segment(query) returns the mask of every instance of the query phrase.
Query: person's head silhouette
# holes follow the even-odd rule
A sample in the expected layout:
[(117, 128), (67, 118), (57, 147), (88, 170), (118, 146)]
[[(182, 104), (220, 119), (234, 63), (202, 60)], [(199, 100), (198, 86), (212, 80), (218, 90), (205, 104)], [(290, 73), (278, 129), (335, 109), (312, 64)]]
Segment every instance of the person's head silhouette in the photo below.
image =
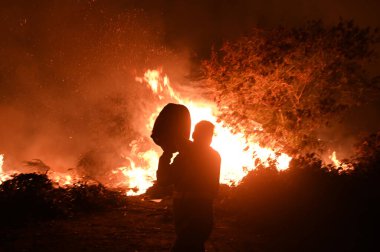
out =
[(214, 127), (215, 127), (211, 122), (207, 121), (200, 121), (200, 122), (196, 124), (192, 137), (194, 141), (194, 143), (202, 145), (206, 145), (208, 146), (211, 144), (214, 131)]

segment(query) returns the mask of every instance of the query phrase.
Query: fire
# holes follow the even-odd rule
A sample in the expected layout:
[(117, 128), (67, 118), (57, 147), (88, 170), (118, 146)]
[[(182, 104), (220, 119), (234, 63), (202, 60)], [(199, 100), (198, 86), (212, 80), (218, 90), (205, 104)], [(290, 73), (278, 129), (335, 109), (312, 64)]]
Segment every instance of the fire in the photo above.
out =
[(335, 167), (339, 167), (341, 164), (341, 162), (337, 159), (336, 154), (336, 153), (334, 150), (331, 155), (329, 157)]
[(4, 158), (4, 155), (2, 154), (0, 154), (0, 173), (3, 173), (3, 167), (2, 169), (3, 164), (4, 160), (3, 162)]
[[(291, 157), (286, 154), (273, 149), (261, 147), (253, 136), (246, 136), (241, 133), (234, 133), (233, 129), (226, 126), (222, 122), (218, 121), (218, 110), (215, 104), (209, 101), (188, 98), (184, 97), (173, 89), (170, 83), (168, 76), (163, 74), (161, 70), (147, 70), (143, 77), (136, 77), (136, 81), (146, 85), (158, 99), (159, 103), (153, 110), (154, 112), (147, 116), (146, 132), (151, 132), (155, 120), (163, 106), (170, 102), (175, 102), (185, 105), (190, 111), (193, 131), (195, 124), (202, 120), (207, 120), (211, 122), (215, 125), (215, 134), (211, 146), (220, 153), (222, 160), (220, 182), (229, 185), (237, 185), (248, 172), (256, 168), (255, 160), (259, 160), (265, 165), (269, 165), (268, 159), (274, 160), (278, 170), (284, 170), (288, 168)], [(126, 155), (124, 155), (125, 160), (130, 165), (124, 165), (116, 168), (111, 171), (108, 178), (110, 182), (106, 185), (112, 187), (128, 187), (126, 195), (138, 195), (146, 192), (147, 189), (152, 186), (155, 179), (157, 170), (159, 157), (162, 153), (152, 143), (149, 149), (141, 150), (142, 143), (137, 140), (130, 143), (131, 151)], [(82, 179), (75, 172), (71, 173), (65, 172), (62, 173), (49, 170), (46, 173), (51, 180), (61, 186), (73, 185)], [(5, 180), (11, 178), (11, 174), (17, 173), (3, 172), (2, 168), (4, 161), (4, 156), (0, 154), (0, 183)], [(253, 125), (258, 130), (262, 130), (260, 124)]]
[(139, 158), (144, 160), (149, 164), (141, 167), (136, 166), (135, 162), (130, 158), (126, 157), (130, 162), (130, 167), (123, 166), (116, 169), (111, 172), (114, 174), (121, 174), (127, 179), (117, 186), (126, 186), (129, 188), (125, 195), (129, 196), (138, 195), (146, 192), (147, 189), (152, 186), (155, 178), (155, 170), (153, 167), (158, 167), (158, 154), (152, 150), (145, 152), (137, 154)]
[(332, 162), (332, 163), (335, 168), (341, 168), (343, 172), (344, 171), (353, 170), (353, 165), (349, 163), (345, 163), (338, 160), (336, 153), (336, 151), (333, 151), (329, 158)]
[(3, 170), (4, 158), (4, 154), (0, 154), (0, 184), (3, 184), (1, 183), (9, 179), (10, 178), (9, 174), (5, 173)]
[[(213, 102), (203, 101), (198, 101), (187, 98), (182, 98), (180, 94), (176, 93), (170, 84), (168, 76), (162, 74), (162, 70), (147, 70), (143, 77), (136, 77), (136, 82), (145, 83), (160, 100), (171, 101), (185, 105), (189, 109), (192, 120), (192, 129), (194, 129), (195, 124), (202, 120), (207, 120), (211, 122), (215, 125), (215, 134), (211, 146), (220, 153), (222, 159), (220, 183), (231, 185), (238, 184), (242, 179), (250, 170), (255, 169), (255, 158), (268, 165), (268, 159), (276, 160), (277, 170), (283, 170), (288, 168), (291, 157), (283, 153), (277, 154), (276, 150), (261, 147), (253, 137), (248, 137), (240, 133), (234, 134), (232, 129), (225, 126), (222, 122), (218, 122), (217, 117), (218, 110)], [(151, 184), (153, 179), (155, 179), (155, 173), (157, 166), (159, 154), (155, 152), (153, 156), (155, 165), (147, 168), (146, 174), (139, 172), (141, 168), (133, 166), (130, 170), (138, 173), (138, 183), (134, 183), (140, 188), (146, 188), (147, 184)], [(157, 112), (151, 115), (147, 129), (150, 133), (156, 117), (161, 108), (157, 108)], [(125, 174), (132, 182), (131, 177)], [(256, 128), (260, 129), (259, 124)]]
[(138, 141), (134, 141), (130, 144), (132, 148), (128, 156), (122, 156), (129, 164), (129, 165), (116, 168), (111, 171), (109, 187), (115, 187), (128, 188), (126, 192), (127, 196), (139, 195), (145, 193), (148, 188), (152, 186), (156, 176), (156, 170), (158, 166), (158, 161), (159, 157), (157, 152), (152, 149), (145, 151), (139, 151), (141, 143)]
[(78, 182), (82, 179), (80, 176), (67, 174), (68, 173), (64, 173), (53, 171), (49, 171), (48, 173), (47, 171), (47, 176), (55, 183), (60, 186), (69, 186), (74, 184)]
[[(73, 174), (71, 175), (67, 173), (54, 171), (46, 171), (46, 174), (50, 180), (56, 184), (58, 186), (68, 186), (80, 181), (82, 179), (80, 176)], [(1, 184), (5, 181), (11, 179), (13, 174), (14, 175), (18, 174), (22, 172), (20, 172), (16, 170), (5, 171), (3, 170), (4, 160), (4, 154), (0, 154), (0, 184)]]
[(148, 83), (152, 91), (157, 94), (161, 100), (165, 98), (165, 94), (164, 96), (165, 91), (168, 91), (170, 96), (171, 97), (177, 100), (181, 100), (180, 99), (174, 91), (170, 85), (169, 79), (167, 75), (162, 76), (161, 71), (155, 70), (150, 70), (148, 69), (145, 73), (143, 78), (139, 77), (136, 77), (135, 80), (141, 83), (144, 82)]

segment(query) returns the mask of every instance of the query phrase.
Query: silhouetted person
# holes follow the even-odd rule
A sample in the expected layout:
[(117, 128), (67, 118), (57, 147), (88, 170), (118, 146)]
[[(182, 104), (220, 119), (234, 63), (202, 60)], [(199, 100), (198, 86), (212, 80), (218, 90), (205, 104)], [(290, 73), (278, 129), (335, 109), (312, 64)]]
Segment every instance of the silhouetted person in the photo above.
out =
[(171, 165), (172, 152), (165, 150), (159, 161), (159, 167), (157, 171), (157, 179), (159, 184), (164, 185), (174, 184), (173, 203), (173, 207), (175, 227), (177, 237), (174, 245), (172, 251), (205, 251), (204, 244), (209, 237), (211, 233), (213, 225), (213, 202), (217, 194), (219, 186), (220, 165), (221, 161), (220, 154), (210, 147), (214, 130), (214, 125), (207, 121), (201, 121), (195, 127), (193, 135), (193, 142), (185, 139), (175, 148), (180, 152)]

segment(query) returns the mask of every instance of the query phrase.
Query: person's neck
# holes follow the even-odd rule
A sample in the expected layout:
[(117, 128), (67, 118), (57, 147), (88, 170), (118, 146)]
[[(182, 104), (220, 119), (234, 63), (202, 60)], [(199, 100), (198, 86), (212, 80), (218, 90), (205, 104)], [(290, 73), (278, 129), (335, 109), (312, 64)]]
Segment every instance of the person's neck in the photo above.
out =
[(194, 144), (199, 147), (204, 148), (210, 147), (210, 144), (197, 141), (194, 141)]

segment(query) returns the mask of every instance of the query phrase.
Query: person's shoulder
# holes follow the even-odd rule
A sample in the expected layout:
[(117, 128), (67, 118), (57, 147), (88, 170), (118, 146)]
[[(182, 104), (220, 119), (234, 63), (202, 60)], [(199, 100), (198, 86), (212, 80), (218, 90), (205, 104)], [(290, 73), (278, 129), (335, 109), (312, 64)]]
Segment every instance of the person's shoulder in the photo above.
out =
[(218, 151), (217, 151), (211, 147), (209, 149), (212, 154), (215, 158), (220, 160), (221, 158), (221, 157)]
[(181, 155), (181, 153), (184, 154), (192, 151), (193, 147), (193, 142), (189, 140), (187, 140), (183, 141), (179, 146), (178, 151)]

